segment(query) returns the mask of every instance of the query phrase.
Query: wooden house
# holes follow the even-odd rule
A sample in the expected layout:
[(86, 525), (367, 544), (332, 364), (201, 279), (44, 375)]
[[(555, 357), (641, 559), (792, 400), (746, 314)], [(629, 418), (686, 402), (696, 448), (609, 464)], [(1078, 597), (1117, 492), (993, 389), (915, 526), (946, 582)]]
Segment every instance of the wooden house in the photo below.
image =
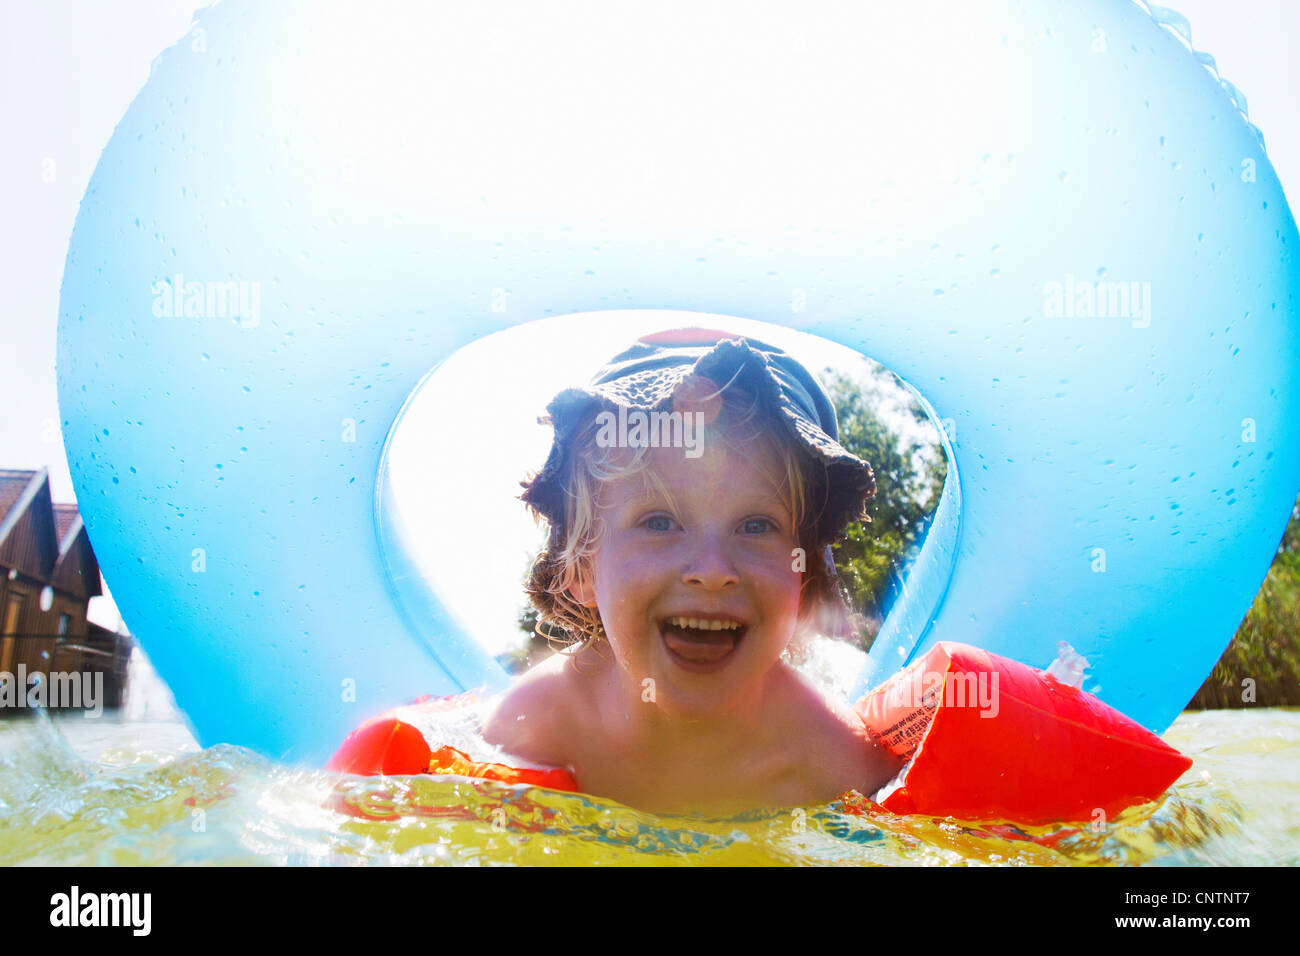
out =
[(37, 471), (0, 469), (0, 672), (15, 676), (21, 669), (28, 676), (53, 672), (103, 674), (103, 707), (120, 707), (124, 695), (127, 663), (132, 645), (130, 637), (98, 626), (86, 619), (90, 599), (101, 594), (100, 570), (76, 505), (52, 503), (47, 469)]

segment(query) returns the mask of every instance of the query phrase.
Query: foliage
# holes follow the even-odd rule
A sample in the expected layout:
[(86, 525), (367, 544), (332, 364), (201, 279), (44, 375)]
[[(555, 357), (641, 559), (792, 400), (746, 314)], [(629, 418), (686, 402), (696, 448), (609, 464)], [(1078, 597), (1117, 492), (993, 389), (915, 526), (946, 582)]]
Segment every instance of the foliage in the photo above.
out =
[(1257, 706), (1300, 706), (1300, 502), (1298, 498), (1269, 572), (1249, 611), (1211, 674), (1188, 705), (1189, 709), (1239, 708)]
[[(887, 370), (877, 366), (873, 373), (859, 382), (826, 368), (822, 376), (836, 410), (842, 446), (872, 464), (878, 491), (868, 506), (870, 521), (849, 526), (846, 540), (834, 544), (836, 564), (861, 619), (858, 637), (862, 648), (867, 649), (901, 589), (901, 583), (921, 547), (938, 503), (947, 472), (947, 463), (928, 415)], [(914, 428), (886, 424), (886, 420), (914, 424)]]

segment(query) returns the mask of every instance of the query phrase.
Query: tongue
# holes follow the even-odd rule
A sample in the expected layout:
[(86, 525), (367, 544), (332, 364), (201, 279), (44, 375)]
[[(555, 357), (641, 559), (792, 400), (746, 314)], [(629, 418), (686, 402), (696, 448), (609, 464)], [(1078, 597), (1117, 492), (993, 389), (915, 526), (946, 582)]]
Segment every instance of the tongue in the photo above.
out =
[(734, 649), (736, 642), (735, 632), (726, 630), (711, 631), (684, 629), (666, 625), (663, 630), (665, 643), (673, 652), (690, 661), (704, 663), (720, 660), (728, 655)]

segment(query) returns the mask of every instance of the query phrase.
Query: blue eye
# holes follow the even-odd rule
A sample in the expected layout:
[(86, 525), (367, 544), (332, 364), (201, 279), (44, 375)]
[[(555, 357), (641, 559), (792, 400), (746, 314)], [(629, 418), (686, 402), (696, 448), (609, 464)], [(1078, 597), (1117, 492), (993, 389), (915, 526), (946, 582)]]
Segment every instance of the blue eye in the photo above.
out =
[(672, 519), (667, 516), (661, 515), (656, 515), (648, 518), (642, 523), (648, 530), (665, 532), (670, 531), (673, 523)]
[(765, 518), (752, 518), (747, 520), (741, 525), (746, 533), (755, 534), (760, 534), (770, 530), (775, 530), (776, 524), (769, 519)]

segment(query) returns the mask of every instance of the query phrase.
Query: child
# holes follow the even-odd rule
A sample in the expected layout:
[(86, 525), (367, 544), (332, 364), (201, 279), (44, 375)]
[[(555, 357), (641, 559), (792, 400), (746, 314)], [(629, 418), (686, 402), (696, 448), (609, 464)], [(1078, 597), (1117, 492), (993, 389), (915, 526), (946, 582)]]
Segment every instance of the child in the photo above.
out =
[(535, 665), (484, 715), (485, 740), (526, 761), (568, 769), (582, 791), (653, 812), (731, 813), (756, 808), (828, 802), (850, 788), (871, 795), (898, 772), (902, 761), (874, 744), (848, 704), (825, 696), (792, 667), (785, 652), (798, 638), (847, 611), (828, 547), (875, 492), (871, 467), (838, 445), (834, 409), (816, 380), (794, 359), (775, 347), (718, 332), (690, 328), (642, 338), (597, 374), (590, 388), (564, 390), (547, 407), (555, 439), (543, 471), (525, 484), (524, 501), (549, 524), (548, 545), (532, 567), (528, 589), (543, 626), (570, 632), (576, 648)]

